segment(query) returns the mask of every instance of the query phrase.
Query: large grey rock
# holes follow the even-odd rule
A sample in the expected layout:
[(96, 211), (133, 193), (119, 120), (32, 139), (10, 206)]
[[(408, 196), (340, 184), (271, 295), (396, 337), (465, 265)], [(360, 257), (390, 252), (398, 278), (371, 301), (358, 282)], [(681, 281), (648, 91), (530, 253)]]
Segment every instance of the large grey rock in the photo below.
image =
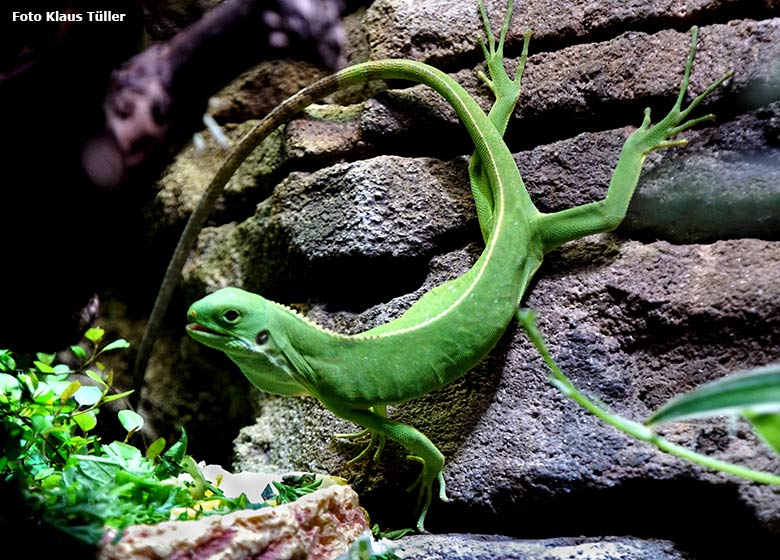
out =
[(502, 536), (488, 535), (447, 534), (443, 535), (416, 535), (406, 537), (399, 542), (401, 549), (397, 554), (402, 558), (409, 560), (579, 560), (684, 560), (688, 557), (669, 542), (616, 537), (602, 539), (582, 538), (568, 538), (537, 540), (517, 540)]
[[(415, 282), (430, 256), (460, 239), (476, 238), (473, 203), (468, 185), (465, 157), (448, 160), (382, 156), (328, 167), (310, 174), (294, 173), (282, 181), (249, 219), (210, 228), (202, 234), (196, 257), (185, 269), (185, 279), (196, 287), (194, 295), (232, 284), (281, 298), (331, 298), (354, 297), (354, 288), (372, 282), (373, 301), (381, 301), (385, 293), (400, 294), (410, 286), (409, 279), (388, 278), (388, 272), (404, 265)], [(780, 159), (775, 126), (780, 117), (780, 104), (775, 103), (715, 127), (688, 134), (691, 145), (651, 155), (621, 231), (627, 236), (660, 238), (679, 243), (754, 236), (769, 239), (780, 238), (780, 168), (773, 162)], [(629, 128), (583, 134), (516, 154), (515, 159), (535, 202), (542, 211), (557, 211), (603, 197)], [(253, 155), (256, 172), (242, 168), (228, 188), (233, 193), (242, 178), (262, 175), (266, 159)], [(173, 184), (163, 192), (176, 192)]]
[[(701, 242), (744, 237), (780, 239), (780, 128), (780, 101), (764, 107), (738, 116), (732, 120), (727, 117), (718, 118), (720, 124), (686, 134), (688, 145), (680, 149), (665, 150), (650, 154), (644, 167), (639, 186), (619, 231), (629, 237), (663, 239), (677, 243)], [(516, 162), (537, 206), (543, 211), (555, 211), (603, 198), (623, 142), (632, 129), (623, 129), (586, 133), (515, 154)]]
[[(515, 2), (514, 17), (510, 25), (509, 42), (510, 49), (519, 50), (525, 29), (532, 29), (537, 40), (542, 43), (555, 45), (592, 42), (636, 28), (638, 22), (653, 22), (653, 27), (685, 28), (694, 19), (714, 19), (728, 13), (746, 14), (742, 17), (776, 14), (780, 7), (775, 0), (691, 0), (684, 2), (669, 0), (636, 3), (607, 0), (596, 2), (581, 0), (563, 3), (553, 0), (531, 0), (521, 3)], [(452, 64), (452, 60), (478, 56), (478, 47), (474, 40), (483, 30), (474, 1), (427, 0), (423, 2), (411, 2), (400, 0), (376, 0), (369, 8), (364, 19), (372, 58), (411, 58), (435, 64), (448, 63)], [(494, 30), (500, 27), (507, 4), (505, 0), (484, 0)]]
[[(530, 56), (523, 79), (523, 91), (507, 132), (510, 147), (523, 148), (569, 137), (583, 131), (639, 124), (644, 106), (651, 105), (656, 119), (666, 113), (676, 97), (690, 43), (690, 34), (673, 31), (659, 31), (655, 33), (628, 33), (607, 41), (574, 45), (550, 52), (543, 52)], [(711, 107), (723, 114), (723, 106), (755, 106), (780, 98), (778, 63), (780, 59), (780, 17), (757, 22), (749, 20), (735, 21), (728, 25), (702, 26), (690, 91), (699, 92), (732, 68), (736, 74), (728, 87), (716, 92), (703, 103), (704, 111)], [(388, 149), (413, 146), (419, 152), (438, 153), (467, 148), (469, 142), (459, 143), (455, 134), (459, 127), (455, 113), (439, 96), (423, 85), (394, 90), (368, 104), (362, 121), (363, 140)], [(489, 106), (490, 94), (471, 68), (453, 74), (473, 96), (477, 92), (485, 110)], [(506, 64), (511, 70), (518, 61), (510, 60)]]

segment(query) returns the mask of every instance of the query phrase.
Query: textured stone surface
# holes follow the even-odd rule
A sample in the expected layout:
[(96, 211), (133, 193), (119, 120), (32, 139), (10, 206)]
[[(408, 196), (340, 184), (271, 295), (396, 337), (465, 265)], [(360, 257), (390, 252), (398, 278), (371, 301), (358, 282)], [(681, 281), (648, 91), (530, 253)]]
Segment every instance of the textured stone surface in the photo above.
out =
[[(676, 96), (690, 42), (690, 34), (664, 30), (651, 33), (631, 32), (603, 42), (578, 44), (550, 52), (541, 52), (530, 57), (523, 78), (523, 91), (507, 133), (508, 144), (519, 148), (569, 137), (585, 130), (597, 130), (630, 124), (638, 126), (644, 106), (651, 105), (656, 116), (664, 114)], [(780, 17), (762, 21), (738, 20), (726, 25), (702, 26), (690, 91), (697, 92), (732, 68), (738, 71), (729, 86), (708, 98), (703, 105), (717, 111), (722, 117), (736, 106), (759, 105), (780, 96), (778, 64), (780, 57)], [(384, 150), (414, 147), (418, 151), (469, 149), (468, 140), (458, 144), (455, 132), (458, 127), (456, 115), (439, 96), (426, 87), (415, 86), (399, 91), (392, 91), (368, 105), (363, 121), (363, 140), (382, 146)], [(489, 93), (470, 69), (453, 74), (471, 94), (478, 92), (484, 108), (488, 107)], [(506, 64), (513, 69), (516, 61), (510, 61)]]
[[(677, 243), (713, 241), (719, 239), (750, 237), (773, 239), (780, 237), (780, 138), (780, 103), (776, 102), (731, 119), (719, 118), (720, 126), (702, 129), (685, 135), (690, 143), (683, 149), (652, 153), (644, 167), (639, 187), (620, 230), (624, 235), (643, 238), (659, 238)], [(516, 154), (515, 159), (538, 207), (544, 211), (555, 211), (603, 197), (623, 141), (631, 131), (627, 128), (601, 132), (586, 133)]]
[[(604, 0), (597, 2), (577, 0), (563, 4), (554, 0), (532, 0), (515, 5), (515, 16), (510, 27), (510, 47), (519, 50), (524, 29), (533, 29), (536, 40), (543, 43), (564, 44), (574, 42), (589, 42), (635, 28), (638, 24), (684, 28), (694, 21), (721, 17), (731, 11), (746, 17), (776, 12), (780, 7), (776, 0), (658, 0), (651, 2), (622, 2), (618, 0)], [(474, 38), (481, 34), (481, 23), (472, 3), (463, 1), (437, 0), (414, 2), (403, 0), (377, 0), (369, 7), (364, 21), (373, 58), (412, 58), (435, 64), (447, 63), (453, 59), (478, 56)], [(485, 4), (494, 28), (499, 28), (507, 3), (503, 0), (486, 0)]]
[(401, 547), (399, 554), (402, 558), (410, 560), (583, 560), (684, 560), (688, 557), (668, 542), (625, 538), (590, 539), (584, 538), (533, 540), (515, 540), (505, 537), (489, 535), (470, 535), (449, 534), (445, 535), (417, 535), (406, 537), (400, 541)]
[(348, 486), (332, 486), (303, 497), (293, 503), (255, 510), (246, 510), (224, 515), (207, 516), (198, 520), (165, 522), (149, 526), (145, 525), (131, 526), (124, 531), (118, 542), (103, 545), (98, 556), (102, 560), (205, 558), (216, 560), (243, 560), (247, 559), (290, 560), (305, 558), (313, 560), (331, 560), (346, 551), (350, 543), (368, 527), (365, 515), (359, 505), (357, 496)]

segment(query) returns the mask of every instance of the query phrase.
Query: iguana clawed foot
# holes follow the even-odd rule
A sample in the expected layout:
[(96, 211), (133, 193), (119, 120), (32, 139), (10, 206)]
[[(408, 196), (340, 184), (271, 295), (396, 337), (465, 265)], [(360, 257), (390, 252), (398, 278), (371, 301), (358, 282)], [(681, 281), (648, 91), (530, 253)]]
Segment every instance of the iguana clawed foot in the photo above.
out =
[(367, 443), (363, 450), (347, 462), (348, 466), (356, 463), (363, 459), (376, 445), (376, 449), (372, 457), (372, 461), (379, 461), (386, 442), (386, 436), (366, 428), (358, 432), (352, 433), (337, 433), (332, 435), (332, 437), (338, 439), (353, 440), (357, 443)]
[(420, 511), (416, 528), (420, 532), (424, 532), (424, 524), (425, 518), (432, 502), (434, 482), (438, 481), (439, 487), (439, 499), (445, 502), (450, 500), (446, 494), (446, 486), (442, 471), (443, 465), (443, 456), (441, 462), (433, 461), (427, 461), (420, 456), (412, 455), (408, 455), (407, 459), (421, 463), (423, 467), (415, 482), (407, 488), (407, 492), (412, 492), (417, 488), (419, 488), (417, 503), (417, 510)]
[[(331, 436), (336, 439), (353, 440), (358, 444), (366, 442), (366, 446), (360, 453), (348, 461), (347, 464), (351, 465), (358, 462), (364, 458), (376, 444), (376, 449), (372, 458), (375, 461), (379, 461), (382, 450), (383, 451), (386, 441), (386, 436), (374, 430), (366, 428), (354, 433), (336, 433)], [(387, 406), (373, 406), (370, 410), (382, 417), (387, 417)]]
[(523, 50), (513, 79), (509, 77), (504, 66), (504, 56), (503, 51), (505, 42), (512, 16), (513, 0), (508, 0), (506, 15), (497, 42), (492, 32), (488, 18), (482, 1), (477, 2), (485, 31), (487, 43), (480, 38), (480, 45), (482, 49), (488, 70), (487, 75), (479, 70), (477, 75), (493, 92), (497, 101), (510, 102), (513, 107), (520, 95), (520, 83), (528, 55), (528, 50), (531, 34), (529, 29), (524, 35)]
[(650, 108), (645, 109), (643, 123), (627, 141), (626, 144), (632, 143), (645, 154), (653, 150), (684, 145), (688, 144), (686, 139), (672, 140), (677, 134), (702, 122), (714, 120), (715, 116), (710, 114), (687, 120), (690, 113), (700, 104), (702, 100), (723, 84), (728, 79), (735, 73), (731, 70), (714, 82), (703, 92), (697, 96), (683, 109), (682, 104), (689, 85), (690, 76), (695, 56), (698, 34), (698, 27), (694, 25), (691, 29), (692, 41), (677, 99), (669, 113), (655, 125), (651, 125)]

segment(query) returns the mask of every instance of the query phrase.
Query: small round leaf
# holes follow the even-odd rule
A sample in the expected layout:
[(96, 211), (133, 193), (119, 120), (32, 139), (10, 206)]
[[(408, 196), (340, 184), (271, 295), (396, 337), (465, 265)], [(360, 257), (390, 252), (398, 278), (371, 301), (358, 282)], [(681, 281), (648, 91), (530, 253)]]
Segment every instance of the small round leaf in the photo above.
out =
[(92, 386), (83, 386), (74, 394), (74, 398), (80, 406), (91, 406), (99, 402), (102, 396), (102, 392), (98, 387)]
[(118, 412), (119, 421), (128, 433), (132, 433), (137, 431), (143, 427), (144, 423), (143, 417), (131, 410), (123, 410)]
[(97, 424), (97, 420), (94, 411), (90, 410), (90, 411), (82, 414), (78, 414), (73, 417), (73, 419), (76, 423), (82, 430), (86, 432), (93, 429)]

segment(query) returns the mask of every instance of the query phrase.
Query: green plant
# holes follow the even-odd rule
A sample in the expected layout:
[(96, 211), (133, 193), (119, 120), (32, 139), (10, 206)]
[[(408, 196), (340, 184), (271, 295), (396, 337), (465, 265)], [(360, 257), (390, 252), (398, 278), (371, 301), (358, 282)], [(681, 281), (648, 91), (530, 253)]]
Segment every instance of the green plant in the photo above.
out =
[[(51, 354), (37, 353), (34, 358), (21, 357), (24, 367), (18, 365), (14, 353), (8, 350), (0, 350), (0, 427), (2, 435), (2, 455), (0, 459), (0, 474), (6, 478), (12, 476), (30, 490), (50, 488), (59, 482), (62, 471), (72, 456), (97, 453), (100, 449), (99, 439), (93, 431), (97, 425), (97, 416), (101, 405), (125, 397), (128, 393), (112, 393), (113, 373), (98, 359), (107, 352), (127, 347), (128, 343), (121, 339), (99, 348), (105, 333), (100, 329), (89, 329), (85, 335), (88, 351), (81, 346), (72, 346), (72, 352), (81, 365), (73, 369), (64, 364), (54, 364), (55, 356)], [(134, 426), (138, 424), (135, 413), (127, 411), (120, 419)]]
[[(337, 558), (337, 560), (396, 560), (400, 558), (396, 553), (400, 547), (394, 543), (390, 538), (383, 536), (375, 525), (371, 530), (366, 530), (354, 541), (346, 552)], [(404, 530), (404, 534), (412, 529), (408, 530)]]
[(84, 345), (70, 347), (78, 363), (77, 368), (55, 363), (55, 355), (38, 353), (33, 357), (17, 356), (9, 350), (0, 350), (0, 481), (18, 484), (33, 510), (38, 511), (43, 521), (86, 543), (97, 544), (111, 527), (119, 538), (124, 527), (139, 523), (154, 523), (174, 518), (184, 519), (248, 508), (258, 508), (291, 501), (316, 489), (320, 482), (306, 477), (285, 480), (265, 489), (263, 503), (251, 503), (243, 494), (236, 498), (227, 498), (218, 487), (205, 480), (195, 461), (186, 454), (187, 441), (186, 432), (164, 453), (165, 441), (161, 438), (148, 446), (145, 453), (127, 442), (143, 427), (143, 418), (131, 410), (119, 410), (117, 417), (127, 434), (124, 440), (103, 445), (96, 429), (102, 405), (125, 397), (131, 392), (117, 392), (113, 387), (113, 371), (100, 360), (102, 355), (129, 346), (123, 338), (103, 345), (104, 331), (94, 327), (86, 332)]
[(562, 371), (552, 357), (536, 324), (534, 313), (530, 310), (521, 310), (517, 315), (522, 326), (552, 372), (551, 382), (565, 395), (608, 424), (636, 439), (652, 444), (660, 450), (706, 467), (760, 483), (780, 485), (780, 476), (768, 472), (756, 470), (710, 457), (669, 441), (653, 431), (652, 426), (667, 422), (724, 415), (740, 415), (749, 421), (756, 432), (776, 453), (780, 453), (780, 364), (733, 374), (702, 386), (688, 393), (672, 399), (655, 411), (643, 424), (614, 414), (579, 391)]

